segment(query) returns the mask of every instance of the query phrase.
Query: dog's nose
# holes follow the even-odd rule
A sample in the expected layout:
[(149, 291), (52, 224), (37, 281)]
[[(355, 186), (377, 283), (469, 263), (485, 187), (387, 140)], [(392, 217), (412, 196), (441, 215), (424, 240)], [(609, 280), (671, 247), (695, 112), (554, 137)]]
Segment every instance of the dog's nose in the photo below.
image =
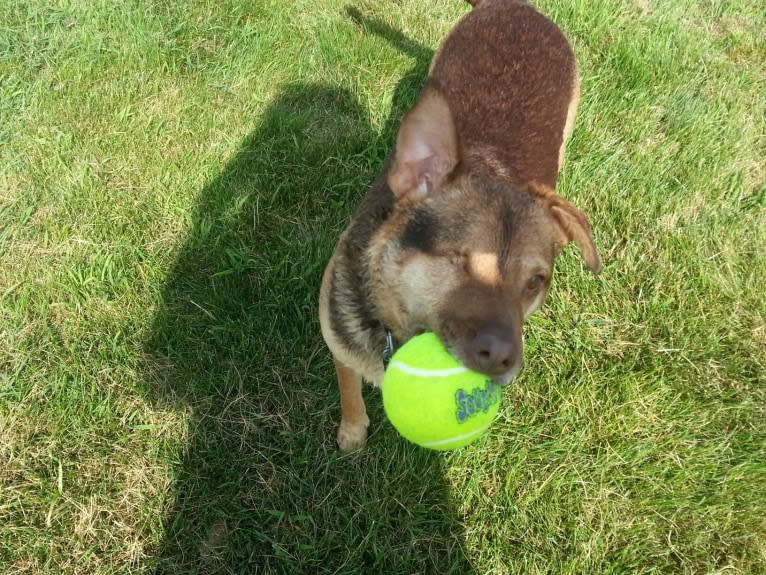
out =
[(515, 346), (511, 330), (500, 325), (495, 324), (484, 327), (479, 330), (470, 345), (470, 352), (474, 365), (475, 370), (490, 376), (506, 374), (513, 366)]

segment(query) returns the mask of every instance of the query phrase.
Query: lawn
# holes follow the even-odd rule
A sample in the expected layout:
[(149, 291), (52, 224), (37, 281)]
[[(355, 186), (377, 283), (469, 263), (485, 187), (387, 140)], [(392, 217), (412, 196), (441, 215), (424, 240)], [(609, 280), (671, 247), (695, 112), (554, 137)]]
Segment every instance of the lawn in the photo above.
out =
[(766, 574), (766, 15), (761, 0), (542, 0), (536, 4), (568, 33), (580, 62), (583, 97), (558, 192), (589, 214), (605, 266), (599, 277), (589, 275), (573, 247), (561, 254), (548, 303), (525, 327), (526, 362), (490, 434), (472, 446), (444, 455), (407, 445), (386, 422), (378, 392), (365, 390), (373, 427), (367, 448), (345, 455), (334, 446), (340, 406), (331, 362), (318, 330), (317, 295), (322, 271), (336, 240), (389, 152), (402, 114), (414, 103), (437, 43), (469, 6), (457, 0), (141, 1), (0, 1), (0, 440), (0, 571), (5, 574), (381, 573), (404, 574)]

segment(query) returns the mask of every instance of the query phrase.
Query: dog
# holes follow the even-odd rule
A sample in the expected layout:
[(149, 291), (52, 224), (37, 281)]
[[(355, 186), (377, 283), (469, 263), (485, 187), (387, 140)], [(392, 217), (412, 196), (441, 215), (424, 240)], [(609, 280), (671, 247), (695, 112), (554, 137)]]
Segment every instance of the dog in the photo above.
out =
[(562, 247), (573, 241), (591, 272), (598, 273), (602, 265), (586, 215), (554, 192), (579, 100), (579, 73), (572, 47), (557, 26), (526, 2), (511, 0), (469, 0), (473, 7), (448, 34), (434, 56), (420, 97), (401, 123), (393, 151), (337, 245), (323, 275), (319, 306), (322, 335), (333, 356), (340, 393), (341, 419), (336, 440), (343, 451), (365, 445), (369, 421), (362, 395), (363, 379), (380, 386), (384, 372), (384, 352), (391, 339), (401, 344), (423, 331), (434, 331), (450, 352), (466, 366), (504, 385), (510, 383), (522, 367), (522, 323), (543, 303), (550, 285), (554, 261)]

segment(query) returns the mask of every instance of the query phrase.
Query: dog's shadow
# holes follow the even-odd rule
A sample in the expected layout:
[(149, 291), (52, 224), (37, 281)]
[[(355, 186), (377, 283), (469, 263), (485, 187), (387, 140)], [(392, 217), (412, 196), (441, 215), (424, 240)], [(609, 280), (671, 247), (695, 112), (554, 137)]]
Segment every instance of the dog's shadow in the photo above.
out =
[(189, 412), (189, 435), (181, 461), (177, 461), (173, 501), (163, 525), (163, 541), (152, 562), (156, 573), (472, 573), (462, 545), (462, 531), (449, 497), (441, 456), (404, 444), (385, 421), (376, 391), (366, 390), (374, 428), (367, 449), (351, 454), (338, 453), (334, 440), (339, 414), (333, 367), (318, 330), (317, 297), (322, 270), (341, 231), (392, 144), (399, 119), (413, 103), (425, 75), (431, 54), (384, 25), (350, 11), (350, 15), (368, 31), (382, 35), (415, 57), (415, 65), (398, 86), (388, 127), (376, 134), (361, 106), (349, 92), (332, 86), (298, 84), (285, 87), (271, 103), (258, 126), (219, 175), (201, 190), (191, 229), (170, 276), (146, 346), (148, 393), (154, 403)]

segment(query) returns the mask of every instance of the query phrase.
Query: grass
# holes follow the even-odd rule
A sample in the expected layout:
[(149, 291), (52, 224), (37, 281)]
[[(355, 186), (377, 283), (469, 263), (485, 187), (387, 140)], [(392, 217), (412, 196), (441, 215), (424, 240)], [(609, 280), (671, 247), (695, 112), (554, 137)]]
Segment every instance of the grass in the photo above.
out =
[(540, 1), (537, 5), (568, 32), (581, 62), (583, 97), (559, 191), (590, 215), (606, 267), (600, 277), (589, 277), (573, 249), (561, 256), (550, 300), (526, 328), (526, 366), (490, 435), (473, 447), (440, 456), (404, 444), (386, 423), (377, 393), (366, 390), (373, 426), (368, 449), (341, 455), (333, 443), (339, 412), (330, 359), (320, 338), (315, 304), (322, 269), (337, 238), (393, 142), (397, 123), (417, 96), (433, 48), (468, 6), (455, 0), (386, 3), (304, 0), (297, 2), (31, 2), (0, 2), (0, 386), (0, 563), (5, 573), (663, 573), (754, 574), (766, 572), (766, 385), (765, 254), (766, 238), (766, 16), (758, 0)]

